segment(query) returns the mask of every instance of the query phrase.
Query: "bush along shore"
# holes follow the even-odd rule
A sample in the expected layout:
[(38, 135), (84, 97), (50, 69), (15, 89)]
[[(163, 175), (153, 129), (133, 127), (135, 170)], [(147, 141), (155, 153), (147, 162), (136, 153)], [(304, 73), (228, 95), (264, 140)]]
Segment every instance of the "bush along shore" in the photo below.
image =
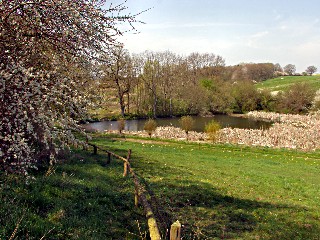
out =
[[(261, 120), (271, 121), (275, 123), (268, 129), (250, 129), (224, 128), (218, 131), (216, 141), (218, 143), (224, 143), (237, 144), (249, 146), (259, 146), (277, 148), (284, 148), (306, 150), (306, 151), (315, 150), (320, 148), (320, 112), (316, 112), (305, 115), (282, 114), (269, 112), (262, 112), (254, 111), (246, 114), (245, 117)], [(152, 133), (152, 137), (163, 139), (186, 140), (197, 142), (198, 141), (209, 141), (207, 134), (193, 131), (189, 131), (187, 136), (185, 131), (179, 128), (168, 126), (163, 127), (157, 127), (155, 131)], [(144, 131), (133, 132), (123, 131), (124, 134), (145, 137), (149, 135)]]

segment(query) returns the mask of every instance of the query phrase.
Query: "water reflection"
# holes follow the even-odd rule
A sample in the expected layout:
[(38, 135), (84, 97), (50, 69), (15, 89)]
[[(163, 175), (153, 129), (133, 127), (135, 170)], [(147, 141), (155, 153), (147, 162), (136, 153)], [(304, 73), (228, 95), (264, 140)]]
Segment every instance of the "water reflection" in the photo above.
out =
[[(212, 117), (202, 117), (196, 116), (192, 118), (196, 121), (195, 122), (193, 131), (203, 132), (206, 124), (213, 120), (219, 122), (222, 127), (227, 127), (249, 129), (266, 129), (270, 127), (272, 123), (263, 121), (258, 121), (250, 119), (244, 118), (225, 115), (216, 115)], [(107, 130), (118, 130), (118, 125), (117, 121), (104, 121), (100, 122), (86, 124), (84, 125), (87, 131), (97, 131), (101, 132)], [(127, 120), (125, 124), (125, 130), (130, 131), (139, 131), (143, 130), (144, 125), (147, 120)], [(170, 126), (179, 127), (181, 126), (179, 120), (181, 118), (161, 118), (156, 120), (159, 127), (160, 126)]]

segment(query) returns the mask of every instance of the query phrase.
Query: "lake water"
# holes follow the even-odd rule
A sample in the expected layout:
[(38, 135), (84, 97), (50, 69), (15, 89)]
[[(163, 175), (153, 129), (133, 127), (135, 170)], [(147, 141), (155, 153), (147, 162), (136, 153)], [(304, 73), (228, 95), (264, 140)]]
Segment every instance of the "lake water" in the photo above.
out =
[[(227, 127), (237, 128), (252, 129), (266, 129), (270, 127), (272, 123), (263, 121), (257, 121), (250, 119), (244, 118), (225, 115), (216, 115), (212, 117), (204, 117), (194, 116), (193, 118), (195, 122), (193, 131), (203, 132), (206, 124), (213, 120), (219, 122), (222, 128)], [(87, 131), (96, 131), (101, 132), (107, 130), (113, 130), (118, 131), (118, 126), (117, 121), (103, 121), (99, 122), (85, 124), (84, 126)], [(143, 119), (141, 120), (126, 120), (125, 126), (125, 130), (130, 131), (139, 131), (143, 130), (144, 125), (147, 120)], [(160, 118), (156, 120), (158, 126), (168, 126), (181, 127), (180, 122), (179, 123), (180, 118)]]

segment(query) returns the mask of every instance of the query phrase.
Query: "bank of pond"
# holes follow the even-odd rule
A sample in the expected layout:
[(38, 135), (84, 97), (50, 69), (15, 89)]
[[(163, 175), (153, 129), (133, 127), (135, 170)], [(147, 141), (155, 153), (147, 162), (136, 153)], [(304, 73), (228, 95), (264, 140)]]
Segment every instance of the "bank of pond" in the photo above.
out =
[[(247, 118), (235, 116), (227, 115), (216, 115), (208, 117), (196, 116), (192, 116), (194, 123), (193, 130), (197, 132), (204, 132), (205, 125), (214, 120), (218, 122), (221, 126), (223, 128), (229, 127), (233, 128), (248, 129), (267, 129), (273, 124), (269, 121), (265, 121)], [(96, 131), (100, 132), (107, 131), (118, 131), (118, 121), (101, 121), (99, 122), (90, 123), (84, 125), (87, 131)], [(139, 119), (135, 120), (125, 120), (125, 131), (133, 131), (131, 132), (139, 131), (143, 131), (144, 125), (147, 119)], [(180, 118), (176, 117), (170, 118), (160, 118), (156, 119), (157, 125), (160, 127), (168, 126), (177, 127), (181, 127), (180, 121), (179, 123)]]
[[(212, 117), (194, 117), (195, 122), (194, 131), (189, 131), (187, 135), (180, 127), (179, 118), (163, 119), (158, 120), (158, 127), (154, 132), (152, 136), (157, 138), (178, 140), (201, 141), (209, 140), (208, 136), (203, 132), (204, 126), (212, 120), (218, 121), (222, 127), (217, 133), (215, 141), (222, 144), (226, 143), (237, 144), (248, 146), (259, 146), (275, 148), (282, 148), (299, 149), (307, 151), (320, 149), (320, 113), (316, 112), (305, 115), (284, 114), (269, 112), (259, 112), (255, 111), (248, 113), (242, 117), (219, 115)], [(86, 125), (87, 131), (113, 132), (118, 131), (117, 122), (99, 122)], [(125, 133), (143, 136), (147, 136), (146, 132), (142, 131), (145, 120), (132, 120), (126, 122)]]

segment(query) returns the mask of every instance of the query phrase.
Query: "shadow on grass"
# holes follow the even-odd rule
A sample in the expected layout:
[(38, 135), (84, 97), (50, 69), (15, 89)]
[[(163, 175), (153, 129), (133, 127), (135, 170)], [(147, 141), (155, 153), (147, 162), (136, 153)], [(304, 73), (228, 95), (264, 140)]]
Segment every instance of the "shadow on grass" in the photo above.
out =
[[(144, 176), (149, 188), (153, 190), (158, 199), (158, 204), (171, 220), (172, 222), (178, 220), (183, 224), (182, 234), (185, 239), (319, 239), (320, 227), (318, 221), (306, 208), (284, 204), (267, 202), (259, 200), (249, 199), (243, 199), (229, 195), (225, 190), (213, 188), (210, 184), (199, 181), (189, 180), (190, 172), (179, 169), (178, 173), (176, 168), (164, 167), (162, 163), (154, 161), (153, 164), (144, 165), (143, 161), (141, 158), (137, 172)], [(152, 179), (157, 176), (157, 181)]]
[(5, 188), (1, 185), (0, 192), (1, 201), (0, 212), (0, 239), (9, 239), (17, 224), (21, 218), (21, 222), (16, 235), (16, 239), (39, 239), (47, 233), (46, 239), (137, 239), (146, 232), (145, 218), (142, 212), (134, 207), (134, 188), (131, 179), (122, 177), (122, 168), (123, 164), (119, 161), (115, 161), (105, 167), (104, 162), (106, 155), (100, 154), (94, 157), (90, 152), (78, 151), (62, 165), (57, 167), (54, 174), (46, 178), (43, 174), (36, 176), (36, 181), (27, 185), (22, 181), (14, 183), (10, 182), (10, 187)]
[[(158, 201), (161, 207), (170, 216), (173, 221), (178, 220), (183, 224), (183, 235), (184, 239), (211, 239), (215, 238), (226, 239), (318, 239), (320, 230), (319, 224), (312, 225), (305, 222), (308, 214), (305, 209), (287, 205), (277, 204), (273, 204), (256, 200), (242, 199), (222, 194), (217, 189), (213, 189), (211, 185), (203, 183), (187, 181), (159, 184), (152, 183), (151, 188), (157, 191)], [(293, 218), (297, 211), (306, 215), (304, 220)]]

